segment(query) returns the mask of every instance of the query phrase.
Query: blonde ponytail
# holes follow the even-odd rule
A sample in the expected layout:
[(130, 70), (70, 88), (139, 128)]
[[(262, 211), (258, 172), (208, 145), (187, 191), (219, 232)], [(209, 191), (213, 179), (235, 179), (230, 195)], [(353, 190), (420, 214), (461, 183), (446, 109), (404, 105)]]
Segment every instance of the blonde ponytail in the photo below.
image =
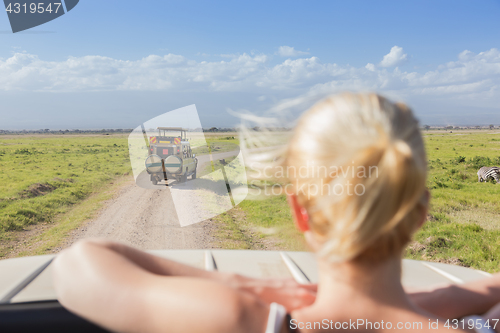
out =
[[(376, 94), (352, 94), (348, 93), (330, 97), (316, 104), (302, 116), (293, 132), (284, 155), (279, 161), (281, 167), (286, 169), (308, 167), (333, 169), (329, 174), (312, 173), (299, 175), (288, 173), (285, 181), (292, 186), (300, 204), (307, 210), (310, 216), (310, 227), (321, 245), (320, 255), (331, 261), (342, 261), (366, 258), (384, 259), (402, 250), (418, 227), (419, 217), (424, 206), (426, 171), (427, 167), (423, 141), (418, 127), (418, 123), (410, 109), (403, 104), (395, 104)], [(339, 192), (341, 188), (364, 189), (356, 192)], [(349, 168), (354, 168), (360, 172), (344, 172)], [(319, 188), (323, 191), (312, 191)]]

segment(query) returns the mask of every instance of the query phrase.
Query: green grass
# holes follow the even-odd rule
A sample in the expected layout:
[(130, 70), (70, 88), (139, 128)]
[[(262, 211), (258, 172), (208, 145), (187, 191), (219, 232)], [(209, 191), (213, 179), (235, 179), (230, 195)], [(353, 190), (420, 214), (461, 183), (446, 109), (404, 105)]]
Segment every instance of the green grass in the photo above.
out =
[(206, 144), (192, 148), (192, 152), (197, 155), (215, 154), (225, 152), (233, 151), (239, 149), (239, 141), (237, 137), (233, 134), (231, 135), (222, 135), (219, 137), (215, 137), (211, 136), (206, 138)]
[(500, 231), (496, 230), (487, 230), (481, 227), (477, 224), (464, 224), (457, 222), (438, 222), (429, 222), (419, 231), (415, 237), (415, 241), (409, 246), (406, 252), (406, 257), (413, 259), (434, 261), (457, 264), (478, 269), (489, 272), (499, 272), (500, 238)]
[(24, 230), (27, 226), (43, 223), (51, 223), (60, 215), (66, 213), (71, 207), (104, 188), (114, 179), (130, 172), (130, 164), (128, 155), (127, 140), (126, 135), (68, 135), (60, 136), (49, 135), (45, 136), (0, 136), (0, 167), (2, 171), (0, 177), (0, 255), (5, 254), (4, 244), (13, 238), (13, 232)]
[(93, 218), (104, 204), (106, 200), (110, 199), (118, 188), (129, 179), (127, 176), (117, 178), (117, 181), (110, 184), (101, 191), (91, 195), (80, 203), (72, 207), (65, 213), (56, 216), (50, 224), (51, 227), (46, 229), (45, 231), (25, 241), (22, 248), (16, 256), (27, 256), (47, 254), (56, 250), (61, 247), (62, 243), (70, 237), (72, 231), (81, 226), (82, 222), (87, 220)]
[(409, 258), (447, 262), (452, 262), (491, 272), (499, 271), (500, 264), (500, 186), (492, 182), (478, 183), (477, 170), (483, 166), (500, 166), (500, 135), (490, 131), (470, 132), (452, 131), (455, 133), (433, 134), (425, 135), (429, 164), (428, 186), (431, 191), (432, 196), (429, 220), (415, 236), (415, 241), (406, 252)]
[(220, 242), (221, 247), (228, 249), (252, 249), (256, 250), (269, 249), (273, 250), (278, 249), (301, 251), (307, 250), (302, 234), (296, 229), (293, 226), (291, 215), (284, 196), (275, 196), (262, 201), (252, 200), (245, 200), (236, 207), (229, 211), (218, 216), (213, 219), (218, 227), (216, 235)]
[(83, 136), (61, 137), (26, 137), (20, 136), (13, 138), (0, 138), (0, 167), (2, 171), (0, 175), (0, 232), (20, 230), (27, 225), (48, 221), (58, 214), (65, 212), (68, 207), (80, 201), (115, 177), (130, 172), (126, 136)]
[(276, 196), (263, 200), (245, 200), (240, 204), (240, 208), (245, 212), (247, 220), (252, 222), (252, 226), (260, 233), (260, 237), (264, 238), (269, 237), (274, 238), (278, 238), (277, 246), (291, 250), (306, 250), (306, 246), (301, 233), (293, 225), (291, 213), (285, 196)]

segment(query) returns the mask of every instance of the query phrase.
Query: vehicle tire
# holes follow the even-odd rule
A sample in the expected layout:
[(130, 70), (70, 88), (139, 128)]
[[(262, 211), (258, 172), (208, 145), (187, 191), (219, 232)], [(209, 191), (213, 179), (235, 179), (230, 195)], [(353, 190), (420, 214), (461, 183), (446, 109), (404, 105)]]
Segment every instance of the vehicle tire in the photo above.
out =
[(157, 185), (158, 183), (158, 182), (157, 178), (152, 178), (151, 180), (153, 185)]
[(192, 175), (192, 180), (196, 179), (197, 169), (197, 165), (195, 165), (195, 169), (193, 174)]

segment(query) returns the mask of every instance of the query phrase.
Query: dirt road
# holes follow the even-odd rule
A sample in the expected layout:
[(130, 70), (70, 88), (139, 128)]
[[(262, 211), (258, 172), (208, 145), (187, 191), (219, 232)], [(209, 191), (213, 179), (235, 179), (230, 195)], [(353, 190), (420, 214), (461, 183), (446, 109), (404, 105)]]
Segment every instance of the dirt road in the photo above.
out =
[[(132, 180), (120, 190), (116, 197), (105, 204), (105, 208), (100, 212), (98, 216), (76, 231), (70, 242), (71, 243), (83, 238), (94, 237), (103, 237), (108, 239), (122, 242), (144, 250), (157, 249), (197, 249), (213, 247), (213, 239), (210, 232), (215, 226), (209, 221), (203, 222), (181, 227), (177, 215), (176, 206), (179, 210), (179, 204), (175, 205), (172, 199), (172, 191), (182, 191), (182, 184), (176, 189), (175, 180), (169, 180), (169, 185), (175, 186), (157, 185), (152, 185), (147, 174), (138, 176), (137, 182), (139, 186)], [(198, 156), (198, 174), (205, 168), (207, 163), (210, 163), (210, 155)], [(181, 209), (189, 209), (197, 206), (198, 199), (194, 194), (190, 196), (184, 196), (184, 200), (190, 201)], [(237, 155), (240, 151), (232, 151), (212, 155), (212, 159), (227, 159)], [(196, 214), (195, 208), (191, 214)]]

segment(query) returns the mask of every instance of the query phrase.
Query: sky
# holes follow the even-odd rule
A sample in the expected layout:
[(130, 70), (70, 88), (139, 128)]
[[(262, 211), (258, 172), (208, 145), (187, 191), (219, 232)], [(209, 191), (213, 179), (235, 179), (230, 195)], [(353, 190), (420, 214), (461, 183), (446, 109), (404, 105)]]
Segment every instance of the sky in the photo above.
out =
[(325, 95), (345, 91), (374, 91), (411, 105), (423, 125), (500, 125), (500, 1), (357, 1), (178, 1), (82, 0), (73, 10), (57, 19), (24, 32), (12, 34), (6, 12), (0, 18), (0, 129), (67, 129), (134, 128), (148, 120), (168, 111), (195, 104), (204, 127), (230, 127), (240, 123), (233, 111), (264, 115), (288, 105), (296, 105), (290, 112), (298, 116), (312, 102)]

